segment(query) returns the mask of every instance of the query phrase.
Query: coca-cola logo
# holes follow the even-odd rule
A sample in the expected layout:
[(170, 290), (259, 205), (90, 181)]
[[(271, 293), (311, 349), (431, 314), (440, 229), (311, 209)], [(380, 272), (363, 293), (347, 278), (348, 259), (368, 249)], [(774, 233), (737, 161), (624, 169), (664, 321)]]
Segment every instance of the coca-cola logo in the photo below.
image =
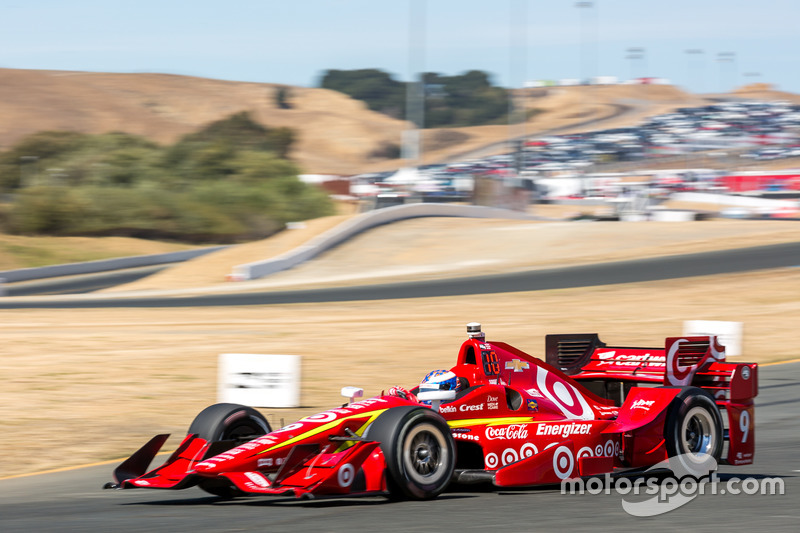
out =
[(489, 440), (494, 440), (498, 439), (503, 440), (509, 440), (526, 439), (528, 436), (528, 432), (527, 425), (523, 424), (513, 424), (515, 425), (503, 426), (490, 426), (485, 429), (485, 437)]

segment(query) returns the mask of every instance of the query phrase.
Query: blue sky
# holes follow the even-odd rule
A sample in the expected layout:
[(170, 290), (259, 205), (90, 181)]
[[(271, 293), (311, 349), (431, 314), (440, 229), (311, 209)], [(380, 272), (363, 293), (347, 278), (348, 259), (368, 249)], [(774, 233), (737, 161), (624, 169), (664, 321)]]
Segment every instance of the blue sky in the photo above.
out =
[[(398, 79), (408, 79), (413, 68), (453, 75), (472, 68), (489, 71), (497, 83), (518, 87), (526, 80), (576, 78), (594, 75), (664, 77), (695, 92), (714, 92), (755, 81), (774, 83), (780, 89), (800, 93), (800, 0), (594, 0), (591, 7), (578, 8), (576, 1), (550, 0), (285, 0), (245, 0), (180, 2), (172, 0), (0, 0), (0, 67), (111, 72), (160, 72), (235, 80), (314, 86), (325, 69), (379, 68), (393, 73)], [(424, 13), (424, 31), (417, 28), (412, 34), (425, 37), (410, 51), (410, 2), (415, 2), (415, 12)], [(630, 48), (644, 48), (638, 59), (630, 59)], [(732, 53), (734, 61), (719, 62), (719, 53)], [(701, 54), (688, 55), (688, 49), (703, 50)]]

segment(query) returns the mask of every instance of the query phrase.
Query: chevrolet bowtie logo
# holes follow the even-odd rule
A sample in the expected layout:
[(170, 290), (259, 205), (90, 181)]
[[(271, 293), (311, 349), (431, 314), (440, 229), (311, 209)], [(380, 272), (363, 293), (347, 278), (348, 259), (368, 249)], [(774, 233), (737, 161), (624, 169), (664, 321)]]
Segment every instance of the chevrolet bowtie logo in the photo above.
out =
[(513, 370), (513, 372), (522, 372), (523, 369), (528, 369), (530, 366), (528, 362), (518, 359), (514, 359), (510, 361), (506, 361), (505, 365), (505, 369), (509, 370)]

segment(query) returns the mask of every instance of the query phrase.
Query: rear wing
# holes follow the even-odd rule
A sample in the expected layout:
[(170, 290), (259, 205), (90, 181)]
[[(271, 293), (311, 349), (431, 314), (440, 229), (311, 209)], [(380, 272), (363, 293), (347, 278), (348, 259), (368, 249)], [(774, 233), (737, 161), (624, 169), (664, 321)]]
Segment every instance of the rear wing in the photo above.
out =
[(613, 389), (621, 402), (630, 387), (646, 384), (670, 386), (694, 386), (706, 390), (716, 401), (718, 407), (727, 410), (729, 451), (727, 457), (730, 464), (748, 464), (752, 462), (754, 450), (754, 399), (758, 393), (758, 365), (754, 363), (731, 363), (726, 361), (724, 348), (715, 336), (667, 337), (664, 348), (653, 348), (610, 346), (600, 340), (597, 334), (567, 334), (546, 336), (546, 362), (561, 370), (579, 382), (604, 386), (606, 391)]

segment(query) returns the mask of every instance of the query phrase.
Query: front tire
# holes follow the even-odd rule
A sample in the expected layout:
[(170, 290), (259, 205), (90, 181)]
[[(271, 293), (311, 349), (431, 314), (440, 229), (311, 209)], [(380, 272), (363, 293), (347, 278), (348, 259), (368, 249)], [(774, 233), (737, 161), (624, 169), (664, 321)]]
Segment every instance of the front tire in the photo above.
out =
[(453, 475), (456, 461), (455, 444), (446, 421), (437, 413), (428, 408), (412, 407), (399, 407), (388, 411), (381, 415), (368, 429), (365, 437), (379, 442), (386, 462), (386, 481), (390, 497), (397, 499), (409, 499), (422, 500), (435, 498), (447, 487)]
[[(212, 444), (202, 459), (217, 455), (272, 431), (270, 425), (263, 415), (254, 409), (243, 405), (227, 403), (222, 403), (209, 406), (198, 414), (190, 426), (187, 434), (195, 434)], [(231, 498), (243, 494), (226, 480), (218, 479), (204, 479), (198, 484), (201, 489), (211, 494), (225, 498)]]
[[(683, 387), (668, 408), (664, 431), (665, 442), (669, 458), (677, 460), (677, 465), (671, 464), (673, 471), (681, 477), (685, 475), (704, 476), (714, 469), (722, 454), (723, 442), (723, 424), (721, 415), (716, 403), (709, 393), (696, 387)], [(682, 468), (682, 472), (675, 472), (676, 465)], [(714, 463), (710, 462), (713, 457)]]

